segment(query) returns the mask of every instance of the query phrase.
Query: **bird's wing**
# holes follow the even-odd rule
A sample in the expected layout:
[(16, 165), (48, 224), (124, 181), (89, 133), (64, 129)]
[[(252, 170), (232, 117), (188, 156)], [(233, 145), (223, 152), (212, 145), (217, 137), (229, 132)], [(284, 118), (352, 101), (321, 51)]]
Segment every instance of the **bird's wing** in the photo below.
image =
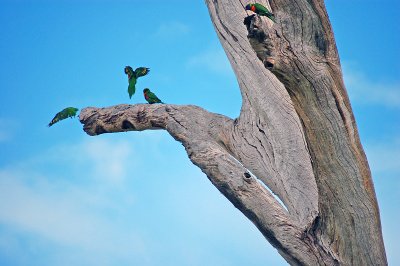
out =
[(49, 127), (56, 123), (69, 117), (77, 116), (76, 115), (76, 114), (78, 110), (77, 108), (69, 107), (62, 110), (63, 111), (58, 112), (48, 125)]
[(49, 127), (56, 123), (62, 119), (61, 116), (62, 118), (62, 113), (60, 112), (58, 113), (57, 113), (48, 125), (48, 127)]
[(128, 90), (129, 98), (131, 98), (134, 94), (136, 89), (135, 87), (136, 83), (136, 79), (135, 77), (131, 77), (131, 79), (129, 81)]
[(128, 66), (126, 67), (125, 68), (126, 73), (125, 71), (125, 73), (131, 76), (135, 75), (134, 74), (134, 73), (133, 69), (129, 66)]
[(144, 76), (148, 74), (150, 70), (149, 68), (143, 67), (138, 67), (140, 68), (136, 68), (135, 73), (136, 78)]
[(267, 13), (271, 13), (266, 7), (261, 4), (257, 3), (254, 4), (256, 8), (259, 12)]
[(67, 117), (75, 117), (79, 109), (77, 108), (72, 107), (68, 107), (68, 108), (63, 109), (67, 112), (66, 113)]
[(151, 101), (157, 102), (161, 101), (154, 93), (150, 92), (149, 91), (148, 96)]

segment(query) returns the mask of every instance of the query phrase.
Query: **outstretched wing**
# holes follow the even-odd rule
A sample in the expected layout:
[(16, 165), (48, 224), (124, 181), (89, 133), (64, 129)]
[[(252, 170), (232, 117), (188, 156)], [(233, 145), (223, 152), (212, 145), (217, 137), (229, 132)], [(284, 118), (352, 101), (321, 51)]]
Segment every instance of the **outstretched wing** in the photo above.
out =
[(145, 67), (139, 67), (135, 69), (135, 74), (136, 78), (137, 78), (147, 75), (149, 73), (150, 69)]
[(68, 107), (62, 110), (63, 111), (58, 112), (48, 125), (49, 127), (56, 123), (69, 117), (75, 117), (77, 112), (80, 109), (72, 107)]
[(127, 65), (124, 69), (125, 74), (129, 75), (128, 76), (128, 78), (132, 77), (134, 75), (134, 71), (133, 71), (132, 67), (128, 66)]
[(136, 82), (136, 78), (132, 76), (129, 80), (128, 90), (129, 98), (131, 98), (135, 92), (136, 88), (135, 89)]

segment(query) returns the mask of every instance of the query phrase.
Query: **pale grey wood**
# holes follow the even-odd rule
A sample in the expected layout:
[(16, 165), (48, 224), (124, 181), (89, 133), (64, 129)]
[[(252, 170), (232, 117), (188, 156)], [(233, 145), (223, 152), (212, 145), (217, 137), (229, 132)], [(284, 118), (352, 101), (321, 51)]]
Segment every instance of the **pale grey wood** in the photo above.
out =
[[(136, 130), (165, 129), (184, 146), (191, 161), (201, 169), (215, 186), (241, 211), (255, 224), (266, 238), (291, 265), (387, 265), (381, 230), (379, 211), (367, 161), (360, 142), (353, 114), (343, 82), (338, 54), (332, 31), (323, 1), (313, 0), (283, 0), (259, 1), (272, 9), (276, 16), (277, 24), (265, 17), (253, 16), (242, 22), (248, 15), (243, 7), (249, 1), (229, 0), (206, 0), (213, 24), (238, 80), (243, 100), (240, 116), (236, 119), (210, 113), (196, 106), (156, 105), (119, 105), (107, 108), (86, 108), (79, 114), (86, 132), (91, 135)], [(264, 185), (280, 198), (286, 208), (279, 203)]]
[(238, 80), (241, 90), (243, 102), (241, 113), (234, 128), (229, 131), (226, 143), (227, 148), (240, 160), (284, 202), (290, 213), (303, 226), (307, 226), (315, 219), (317, 212), (317, 189), (303, 130), (297, 114), (286, 90), (279, 80), (269, 71), (257, 57), (247, 37), (247, 30), (243, 23), (246, 13), (239, 1), (230, 4), (230, 1), (207, 1), (212, 20), (221, 42), (229, 58)]
[(257, 182), (257, 177), (249, 175), (249, 169), (227, 151), (224, 144), (226, 135), (231, 134), (230, 129), (234, 127), (235, 121), (222, 115), (210, 113), (198, 106), (184, 106), (160, 104), (139, 104), (137, 105), (118, 105), (106, 108), (99, 108), (91, 107), (83, 109), (80, 114), (80, 120), (84, 125), (84, 130), (90, 135), (130, 131), (140, 131), (150, 129), (165, 129), (178, 141), (182, 143), (191, 161), (203, 171), (217, 188), (222, 193), (258, 227), (261, 232), (288, 262), (295, 264), (316, 265), (323, 261), (333, 261), (330, 257), (319, 253), (318, 248), (306, 238), (305, 229), (298, 223), (263, 185)]

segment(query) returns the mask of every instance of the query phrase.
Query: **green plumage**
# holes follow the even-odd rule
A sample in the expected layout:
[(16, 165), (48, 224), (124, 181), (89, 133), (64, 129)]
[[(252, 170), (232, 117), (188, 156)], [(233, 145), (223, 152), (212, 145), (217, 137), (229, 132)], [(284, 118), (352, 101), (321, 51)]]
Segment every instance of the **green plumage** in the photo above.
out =
[(129, 98), (131, 98), (135, 92), (136, 88), (135, 86), (136, 84), (136, 78), (134, 77), (130, 77), (132, 78), (129, 78), (128, 90)]
[(163, 103), (158, 97), (147, 88), (146, 88), (143, 90), (144, 96), (146, 100), (149, 104), (159, 103)]
[(135, 74), (136, 78), (141, 77), (147, 75), (150, 70), (149, 68), (143, 67), (138, 67), (140, 68), (136, 68), (134, 72), (135, 72)]
[(266, 7), (261, 4), (257, 3), (253, 3), (255, 4), (249, 4), (246, 6), (246, 10), (250, 10), (261, 16), (265, 16), (272, 20), (273, 22), (277, 22), (275, 20), (274, 14), (267, 9)]
[(68, 107), (62, 110), (63, 111), (58, 112), (48, 125), (49, 127), (56, 123), (69, 117), (71, 117), (71, 118), (76, 116), (77, 112), (80, 109), (72, 107)]
[(149, 73), (150, 69), (145, 67), (139, 67), (134, 70), (136, 71), (133, 71), (132, 67), (128, 66), (126, 66), (124, 70), (125, 74), (129, 75), (128, 76), (128, 83), (129, 81), (128, 90), (129, 98), (130, 98), (134, 95), (136, 88), (135, 86), (138, 78), (146, 75)]

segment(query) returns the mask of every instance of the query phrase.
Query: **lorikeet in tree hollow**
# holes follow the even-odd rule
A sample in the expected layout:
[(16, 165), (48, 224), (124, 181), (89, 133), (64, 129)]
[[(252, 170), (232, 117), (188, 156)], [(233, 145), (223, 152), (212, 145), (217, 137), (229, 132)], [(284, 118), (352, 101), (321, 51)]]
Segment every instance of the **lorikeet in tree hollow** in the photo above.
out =
[(68, 107), (62, 110), (63, 111), (58, 112), (48, 125), (49, 127), (56, 123), (69, 117), (75, 117), (77, 112), (80, 109), (72, 107)]
[(266, 7), (261, 4), (257, 3), (253, 3), (255, 4), (247, 4), (245, 8), (246, 10), (250, 10), (257, 14), (261, 16), (265, 16), (272, 20), (274, 22), (275, 22), (275, 18), (273, 13), (269, 11)]
[(159, 103), (163, 103), (155, 94), (150, 91), (151, 90), (147, 88), (146, 87), (143, 91), (144, 96), (146, 100), (149, 104)]
[(135, 71), (133, 71), (132, 67), (128, 66), (126, 66), (124, 70), (125, 74), (129, 75), (128, 76), (128, 81), (129, 83), (128, 88), (128, 92), (130, 99), (135, 92), (135, 88), (136, 82), (138, 78), (146, 75), (149, 73), (150, 69), (145, 67), (140, 67), (135, 69)]

